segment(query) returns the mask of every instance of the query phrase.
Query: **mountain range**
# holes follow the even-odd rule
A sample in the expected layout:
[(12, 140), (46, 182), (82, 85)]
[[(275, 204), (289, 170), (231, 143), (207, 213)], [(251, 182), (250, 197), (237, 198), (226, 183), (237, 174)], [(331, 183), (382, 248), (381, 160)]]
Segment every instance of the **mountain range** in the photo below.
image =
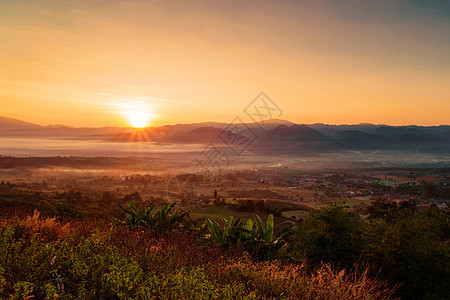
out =
[(366, 123), (354, 125), (330, 125), (318, 123), (309, 125), (297, 124), (284, 120), (276, 119), (264, 121), (263, 127), (260, 123), (243, 123), (232, 125), (225, 123), (211, 122), (169, 125), (139, 129), (120, 127), (100, 127), (96, 128), (84, 127), (78, 128), (61, 125), (43, 126), (15, 119), (0, 116), (0, 137), (17, 138), (38, 138), (84, 140), (96, 140), (112, 142), (153, 142), (163, 144), (208, 144), (213, 141), (217, 144), (226, 144), (238, 142), (242, 145), (248, 146), (249, 151), (261, 153), (318, 153), (355, 150), (398, 150), (450, 154), (450, 125), (430, 126), (394, 126), (370, 124)]

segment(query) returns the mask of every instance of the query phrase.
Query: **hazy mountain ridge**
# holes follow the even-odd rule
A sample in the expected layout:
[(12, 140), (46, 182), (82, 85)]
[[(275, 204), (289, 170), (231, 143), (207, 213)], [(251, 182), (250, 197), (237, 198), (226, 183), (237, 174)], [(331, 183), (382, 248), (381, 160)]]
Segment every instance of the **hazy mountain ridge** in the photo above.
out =
[(43, 126), (23, 121), (16, 119), (0, 116), (0, 133), (11, 130), (22, 130), (39, 129), (43, 128)]
[[(258, 138), (250, 144), (249, 151), (276, 153), (326, 152), (344, 150), (400, 150), (449, 153), (450, 145), (450, 125), (430, 126), (411, 125), (405, 126), (390, 126), (383, 124), (378, 125), (366, 123), (351, 125), (329, 125), (318, 123), (309, 125), (295, 124), (285, 120), (274, 119), (265, 121), (262, 127), (260, 123), (248, 123), (238, 126), (240, 130), (248, 128)], [(42, 126), (12, 118), (0, 117), (0, 137), (54, 138), (59, 139), (88, 140), (96, 140), (112, 142), (148, 142), (178, 144), (208, 144), (213, 141), (219, 144), (224, 144), (219, 137), (224, 132), (228, 135), (232, 134), (228, 123), (213, 122), (167, 125), (156, 127), (150, 127), (139, 130), (123, 127), (75, 128), (62, 125), (54, 126)], [(238, 136), (244, 138), (245, 132)]]

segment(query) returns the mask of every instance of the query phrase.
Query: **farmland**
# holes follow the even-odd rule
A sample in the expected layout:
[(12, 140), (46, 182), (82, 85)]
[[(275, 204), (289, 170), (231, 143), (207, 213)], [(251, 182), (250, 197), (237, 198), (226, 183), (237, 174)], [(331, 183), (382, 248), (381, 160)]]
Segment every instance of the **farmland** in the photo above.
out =
[[(36, 176), (32, 168), (1, 170), (0, 194), (2, 253), (9, 253), (6, 244), (39, 252), (39, 257), (29, 257), (22, 253), (3, 267), (3, 295), (25, 295), (85, 298), (106, 297), (151, 297), (175, 298), (180, 295), (210, 298), (291, 298), (323, 293), (323, 297), (328, 298), (325, 286), (315, 286), (318, 275), (333, 281), (342, 269), (351, 277), (341, 277), (344, 297), (408, 297), (412, 293), (439, 298), (446, 290), (437, 288), (418, 290), (417, 280), (424, 274), (435, 274), (441, 278), (447, 276), (445, 257), (448, 253), (448, 221), (447, 206), (449, 199), (448, 174), (446, 170), (411, 169), (407, 170), (343, 170), (305, 171), (267, 168), (256, 171), (231, 171), (218, 178), (210, 179), (194, 173), (160, 175), (141, 172), (98, 173), (94, 170), (71, 172), (55, 170)], [(379, 251), (379, 240), (405, 239), (412, 251), (419, 244), (425, 246), (426, 253), (434, 253), (432, 257), (419, 252), (397, 249), (390, 242), (382, 247), (407, 258), (422, 262), (429, 267), (405, 274), (385, 266), (392, 258), (389, 253)], [(82, 247), (90, 247), (100, 261), (98, 283), (87, 283), (84, 273), (66, 273), (63, 268), (74, 270), (75, 266), (83, 262), (67, 256), (61, 249), (72, 249), (81, 256)], [(174, 205), (173, 209), (188, 213), (181, 221), (182, 227), (160, 227), (139, 221), (143, 215), (137, 211), (149, 207), (154, 213), (168, 205)], [(292, 229), (279, 248), (255, 236), (260, 233), (258, 217), (264, 223), (273, 216), (274, 235), (288, 228)], [(19, 269), (21, 259), (34, 261), (27, 268), (52, 260), (55, 256), (55, 264), (42, 269), (42, 277), (28, 277), (26, 269)], [(122, 209), (131, 203), (136, 206), (134, 221), (124, 227), (111, 220), (127, 220)], [(253, 235), (242, 235), (247, 229), (226, 229), (228, 220), (252, 225)], [(278, 283), (268, 290), (262, 276), (267, 267)], [(367, 289), (355, 289), (350, 296), (346, 293), (362, 280), (367, 280)], [(286, 280), (294, 270), (302, 275), (288, 286)], [(399, 226), (398, 236), (390, 236), (389, 226)], [(409, 232), (400, 231), (408, 223), (415, 237), (412, 241)], [(229, 281), (239, 271), (244, 281)], [(160, 274), (149, 282), (143, 273)], [(316, 248), (321, 239), (329, 240), (326, 247)], [(113, 261), (106, 260), (108, 251), (114, 251)], [(128, 276), (127, 283), (116, 281), (119, 276)], [(221, 234), (214, 239), (212, 223)], [(172, 266), (161, 270), (160, 260)], [(287, 295), (280, 291), (287, 287), (293, 292)], [(169, 252), (184, 259), (168, 258)], [(175, 285), (177, 279), (186, 283), (182, 286)], [(62, 293), (60, 281), (60, 277), (66, 289)], [(432, 287), (439, 283), (433, 279)], [(357, 281), (349, 280), (354, 275)]]

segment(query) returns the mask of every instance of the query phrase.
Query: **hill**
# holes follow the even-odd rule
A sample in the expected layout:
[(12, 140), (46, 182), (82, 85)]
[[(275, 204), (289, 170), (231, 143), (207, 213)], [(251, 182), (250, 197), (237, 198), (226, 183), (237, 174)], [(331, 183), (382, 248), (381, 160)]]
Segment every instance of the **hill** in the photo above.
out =
[(0, 116), (0, 128), (2, 133), (10, 131), (27, 130), (39, 129), (43, 128), (42, 126), (35, 124), (23, 121), (17, 119)]
[(124, 127), (75, 128), (62, 125), (48, 126), (42, 126), (19, 120), (0, 116), (0, 137), (42, 138), (105, 141), (119, 143), (142, 142), (149, 142), (169, 144), (197, 144), (206, 145), (212, 142), (223, 145), (224, 141), (220, 137), (233, 135), (230, 130), (240, 129), (239, 137), (243, 139), (246, 133), (250, 133), (247, 150), (255, 153), (274, 154), (324, 153), (332, 151), (336, 152), (352, 150), (389, 150), (412, 151), (431, 153), (447, 153), (450, 149), (450, 126), (446, 125), (436, 126), (397, 126), (379, 125), (366, 123), (351, 125), (328, 125), (320, 123), (308, 125), (295, 124), (285, 120), (278, 119), (266, 120), (262, 123), (233, 124), (213, 122), (167, 125), (136, 130), (132, 128)]

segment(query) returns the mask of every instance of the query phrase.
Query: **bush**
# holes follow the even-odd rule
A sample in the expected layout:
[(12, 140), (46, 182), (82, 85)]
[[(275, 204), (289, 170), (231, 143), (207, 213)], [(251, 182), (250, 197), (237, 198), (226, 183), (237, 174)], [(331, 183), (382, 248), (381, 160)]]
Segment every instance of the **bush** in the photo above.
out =
[(253, 262), (244, 256), (243, 258), (226, 262), (226, 264), (215, 270), (215, 276), (227, 281), (244, 283), (245, 289), (254, 292), (258, 299), (388, 299), (392, 298), (393, 291), (387, 288), (386, 284), (380, 281), (370, 279), (366, 270), (360, 273), (354, 273), (334, 270), (331, 266), (327, 264), (310, 271), (302, 265), (294, 264), (286, 264), (278, 261), (264, 262)]
[(115, 219), (116, 222), (123, 225), (127, 225), (129, 228), (136, 227), (145, 228), (159, 234), (167, 232), (177, 228), (181, 228), (189, 224), (190, 217), (188, 210), (182, 210), (178, 209), (173, 211), (175, 203), (171, 203), (164, 206), (160, 206), (157, 212), (153, 214), (153, 210), (156, 204), (152, 203), (148, 206), (143, 206), (139, 210), (133, 202), (127, 202), (128, 209), (119, 205), (120, 209), (126, 214), (125, 219), (122, 221)]
[[(88, 224), (83, 222), (67, 225), (63, 237), (55, 232), (38, 232), (31, 226), (22, 226), (22, 222), (36, 224), (37, 220), (25, 221), (18, 219), (0, 221), (0, 299), (9, 299), (11, 294), (16, 299), (151, 299), (155, 298), (170, 299), (327, 299), (386, 299), (391, 292), (378, 282), (368, 279), (366, 274), (356, 275), (352, 273), (337, 272), (326, 266), (310, 274), (302, 265), (274, 262), (258, 263), (248, 259), (246, 255), (234, 249), (224, 251), (217, 247), (207, 247), (192, 235), (175, 231), (161, 237), (150, 236), (147, 231), (130, 230), (123, 226), (112, 226), (108, 223)], [(53, 218), (48, 226), (49, 230), (57, 231), (64, 226), (53, 224)]]
[(234, 222), (234, 216), (232, 216), (228, 219), (223, 219), (224, 226), (223, 228), (216, 222), (206, 217), (206, 224), (209, 232), (208, 237), (217, 244), (223, 247), (237, 246), (243, 246), (246, 251), (253, 255), (253, 257), (260, 259), (266, 259), (273, 258), (277, 253), (281, 249), (287, 245), (286, 238), (293, 233), (294, 226), (288, 226), (279, 231), (275, 236), (274, 231), (274, 222), (273, 215), (269, 215), (265, 223), (256, 213), (253, 218), (246, 221), (248, 222), (244, 225), (240, 217)]
[(449, 237), (449, 226), (447, 214), (435, 208), (422, 212), (416, 211), (412, 216), (408, 215), (397, 218), (395, 222), (384, 220), (372, 222), (365, 237), (366, 248), (364, 257), (367, 262), (381, 270), (380, 276), (392, 283), (401, 283), (398, 292), (404, 299), (445, 299), (450, 293), (450, 285), (446, 284), (450, 281), (450, 247), (448, 243)]
[(300, 224), (295, 236), (290, 250), (298, 258), (306, 257), (312, 265), (320, 265), (321, 262), (330, 263), (342, 267), (352, 267), (361, 254), (363, 244), (361, 240), (363, 232), (363, 222), (358, 214), (350, 211), (349, 208), (340, 204), (335, 204), (329, 207), (316, 210), (310, 212), (310, 217)]

